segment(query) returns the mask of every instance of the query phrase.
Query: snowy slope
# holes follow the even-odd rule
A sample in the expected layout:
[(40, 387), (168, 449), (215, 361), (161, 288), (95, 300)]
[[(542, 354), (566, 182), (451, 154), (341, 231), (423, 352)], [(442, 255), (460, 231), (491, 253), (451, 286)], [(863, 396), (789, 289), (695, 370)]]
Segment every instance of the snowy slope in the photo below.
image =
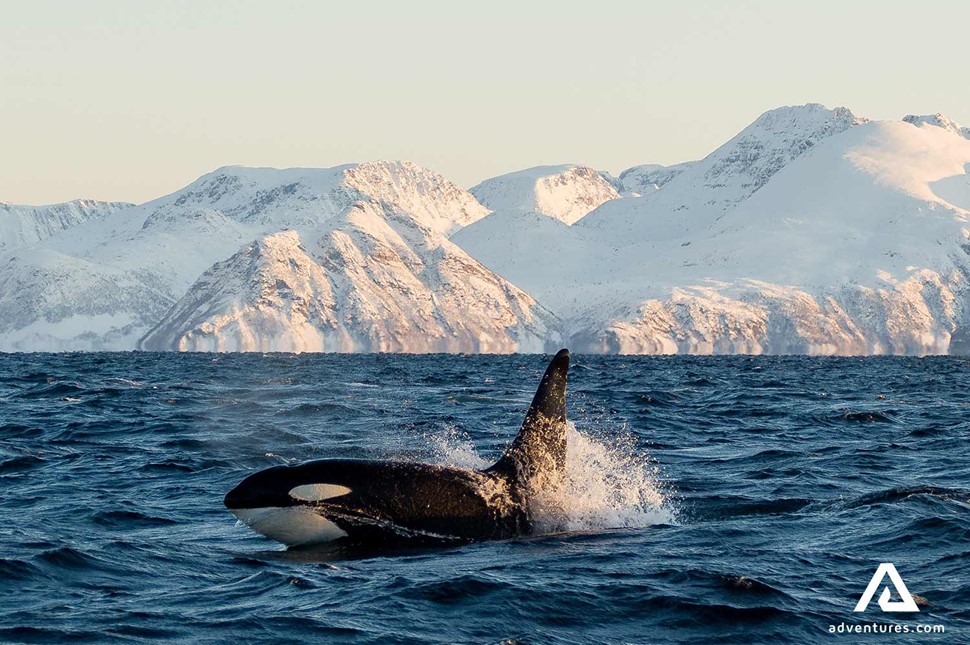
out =
[(571, 285), (577, 281), (573, 268), (585, 273), (588, 254), (586, 241), (569, 226), (559, 220), (532, 212), (498, 211), (456, 233), (452, 238), (454, 242), (486, 266), (507, 278), (515, 284), (530, 284), (525, 289), (543, 302), (555, 307), (559, 304), (555, 294), (562, 285)]
[(0, 351), (132, 350), (143, 331), (165, 313), (171, 300), (147, 284), (134, 272), (119, 268), (107, 267), (49, 249), (35, 246), (0, 257)]
[(866, 119), (857, 117), (845, 108), (828, 109), (817, 104), (779, 108), (765, 113), (729, 141), (703, 159), (689, 164), (654, 194), (635, 199), (627, 199), (606, 203), (578, 222), (577, 226), (599, 231), (615, 239), (626, 238), (637, 244), (646, 234), (671, 238), (681, 235), (687, 230), (707, 225), (725, 212), (735, 207), (766, 184), (775, 173), (828, 137), (864, 123)]
[(91, 219), (104, 217), (109, 214), (132, 206), (132, 204), (117, 202), (106, 202), (91, 200), (76, 200), (69, 202), (45, 206), (31, 206), (17, 205), (0, 202), (0, 252), (27, 246), (48, 238), (60, 231)]
[(453, 241), (491, 270), (499, 273), (514, 284), (530, 284), (525, 290), (552, 310), (571, 311), (574, 290), (561, 288), (576, 282), (575, 272), (585, 272), (585, 262), (591, 257), (583, 231), (578, 231), (570, 225), (601, 204), (621, 197), (605, 174), (583, 166), (564, 165), (536, 167), (486, 180), (471, 190), (493, 213), (463, 228), (452, 237)]
[(524, 213), (537, 213), (570, 225), (604, 203), (620, 196), (616, 189), (600, 172), (584, 166), (562, 165), (558, 166), (541, 166), (511, 173), (486, 180), (469, 190), (480, 203), (495, 212)]
[(689, 244), (689, 236), (703, 230), (764, 186), (777, 171), (832, 135), (866, 122), (842, 107), (831, 111), (819, 105), (780, 108), (766, 113), (705, 159), (672, 166), (638, 166), (624, 172), (624, 186), (646, 188), (661, 183), (641, 196), (630, 196), (605, 202), (567, 229), (547, 227), (539, 234), (533, 221), (526, 218), (504, 217), (499, 225), (495, 214), (461, 231), (454, 239), (480, 261), (527, 291), (566, 321), (577, 319), (579, 327), (601, 324), (602, 312), (631, 312), (645, 284), (652, 283), (653, 260), (668, 251), (675, 254), (680, 244)]
[(227, 260), (211, 267), (143, 340), (140, 347), (151, 350), (236, 351), (494, 352), (542, 351), (558, 341), (553, 329), (553, 318), (522, 291), (487, 270), (436, 231), (420, 224), (414, 215), (390, 209), (373, 200), (355, 204), (314, 241), (310, 255), (296, 231), (285, 231), (255, 241)]
[[(226, 167), (204, 176), (180, 191), (154, 201), (79, 223), (66, 234), (56, 234), (39, 244), (31, 253), (0, 253), (5, 272), (0, 281), (0, 312), (9, 312), (0, 317), (0, 350), (73, 349), (132, 349), (137, 341), (209, 266), (234, 254), (246, 242), (283, 230), (312, 231), (325, 225), (361, 199), (373, 200), (408, 213), (418, 223), (442, 235), (487, 215), (487, 211), (471, 195), (438, 174), (408, 162), (375, 162), (327, 169), (278, 169)], [(76, 294), (86, 294), (82, 307), (76, 300)]]
[(455, 242), (488, 268), (499, 273), (516, 285), (530, 284), (526, 291), (552, 310), (570, 311), (573, 290), (560, 287), (573, 284), (577, 279), (573, 272), (585, 272), (585, 263), (590, 257), (584, 232), (575, 230), (571, 225), (595, 208), (620, 196), (613, 184), (604, 174), (584, 166), (565, 165), (537, 167), (500, 176), (483, 182), (470, 190), (494, 213), (465, 227), (452, 237)]

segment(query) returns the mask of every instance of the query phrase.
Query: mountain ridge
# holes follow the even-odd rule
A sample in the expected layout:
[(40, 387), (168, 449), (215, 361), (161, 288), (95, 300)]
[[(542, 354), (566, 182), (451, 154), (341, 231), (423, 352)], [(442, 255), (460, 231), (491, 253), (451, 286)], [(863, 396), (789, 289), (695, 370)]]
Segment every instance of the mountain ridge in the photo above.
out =
[(0, 237), (0, 351), (122, 349), (228, 351), (542, 352), (566, 343), (578, 351), (632, 353), (928, 354), (967, 351), (970, 325), (970, 144), (966, 130), (944, 115), (909, 115), (898, 121), (870, 121), (845, 109), (811, 104), (769, 110), (704, 159), (665, 167), (646, 163), (613, 176), (580, 163), (530, 168), (483, 181), (469, 191), (412, 162), (378, 161), (324, 168), (219, 168), (173, 193), (143, 204), (90, 207), (86, 217), (62, 217), (52, 230), (27, 220), (26, 230), (49, 231), (24, 238)]

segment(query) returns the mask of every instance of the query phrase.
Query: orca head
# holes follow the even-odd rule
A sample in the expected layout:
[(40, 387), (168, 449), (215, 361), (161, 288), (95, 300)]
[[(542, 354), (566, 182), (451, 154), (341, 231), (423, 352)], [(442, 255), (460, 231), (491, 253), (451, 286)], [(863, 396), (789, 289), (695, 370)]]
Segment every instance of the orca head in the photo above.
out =
[(297, 466), (277, 466), (250, 475), (225, 495), (224, 504), (239, 520), (258, 533), (290, 546), (311, 544), (332, 541), (348, 534), (333, 522), (317, 507), (316, 503), (344, 496), (352, 492), (349, 487), (324, 481), (305, 465)]

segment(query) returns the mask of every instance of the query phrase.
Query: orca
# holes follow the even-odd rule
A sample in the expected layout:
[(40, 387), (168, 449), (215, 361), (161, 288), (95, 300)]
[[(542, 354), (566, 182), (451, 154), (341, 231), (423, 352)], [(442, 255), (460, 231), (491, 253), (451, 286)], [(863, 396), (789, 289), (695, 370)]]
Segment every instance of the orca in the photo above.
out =
[(517, 435), (495, 464), (483, 470), (468, 470), (432, 464), (344, 459), (322, 459), (291, 466), (277, 466), (260, 471), (245, 478), (225, 496), (224, 504), (239, 520), (258, 533), (292, 547), (339, 541), (370, 544), (463, 542), (509, 538), (533, 532), (538, 511), (554, 510), (556, 493), (564, 482), (566, 451), (566, 389), (570, 354), (565, 348), (555, 355), (545, 372)]

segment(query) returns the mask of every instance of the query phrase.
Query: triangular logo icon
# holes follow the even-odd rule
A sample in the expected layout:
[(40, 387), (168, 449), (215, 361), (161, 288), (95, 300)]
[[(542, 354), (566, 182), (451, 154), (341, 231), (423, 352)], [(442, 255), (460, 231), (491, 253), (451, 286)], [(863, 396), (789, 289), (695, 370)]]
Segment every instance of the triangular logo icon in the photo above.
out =
[(864, 612), (867, 608), (879, 586), (887, 575), (901, 600), (895, 601), (890, 600), (891, 594), (889, 586), (884, 587), (877, 602), (883, 612), (918, 612), (919, 610), (914, 600), (896, 569), (892, 563), (881, 563), (872, 578), (856, 606), (853, 612)]

